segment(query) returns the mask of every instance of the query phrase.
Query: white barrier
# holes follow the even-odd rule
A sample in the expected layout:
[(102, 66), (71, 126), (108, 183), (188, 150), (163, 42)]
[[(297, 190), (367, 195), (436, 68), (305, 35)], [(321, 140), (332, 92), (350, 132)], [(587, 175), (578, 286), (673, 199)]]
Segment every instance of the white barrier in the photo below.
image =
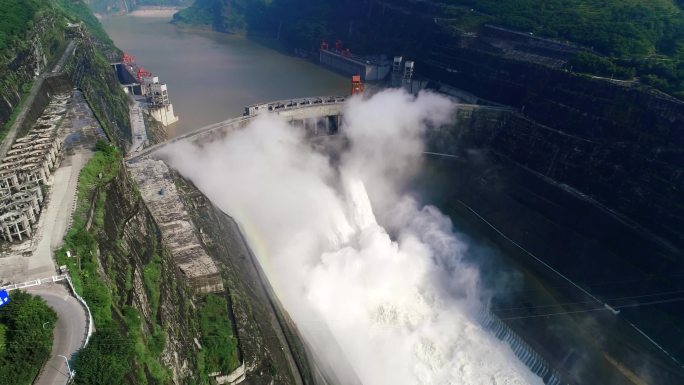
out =
[(0, 290), (4, 290), (8, 291), (28, 288), (41, 285), (47, 283), (53, 283), (68, 279), (68, 275), (64, 274), (62, 275), (54, 276), (47, 278), (38, 279), (17, 284), (13, 284), (1, 287), (0, 286)]
[(20, 289), (24, 289), (48, 283), (54, 283), (66, 280), (71, 291), (74, 296), (82, 305), (86, 311), (87, 321), (87, 328), (86, 337), (84, 341), (83, 347), (86, 347), (91, 337), (94, 330), (94, 322), (89, 307), (83, 298), (76, 292), (72, 282), (68, 274), (61, 274), (63, 275), (54, 276), (47, 278), (38, 279), (17, 284), (14, 284), (0, 287), (0, 290), (10, 291)]
[(69, 276), (66, 274), (66, 279), (69, 285), (70, 289), (77, 300), (82, 304), (86, 311), (87, 317), (87, 331), (85, 340), (83, 346), (85, 349), (92, 335), (94, 328), (94, 322), (89, 308), (85, 300), (77, 293)]

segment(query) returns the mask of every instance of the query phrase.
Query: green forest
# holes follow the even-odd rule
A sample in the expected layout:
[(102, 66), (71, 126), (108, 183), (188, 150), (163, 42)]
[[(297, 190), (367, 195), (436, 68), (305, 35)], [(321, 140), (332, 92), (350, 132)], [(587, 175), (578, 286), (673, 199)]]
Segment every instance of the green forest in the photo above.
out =
[[(572, 42), (587, 48), (588, 52), (580, 55), (570, 63), (573, 70), (597, 75), (628, 79), (638, 76), (641, 81), (684, 99), (684, 0), (436, 0), (419, 2), (411, 0), (386, 0), (381, 3), (414, 15), (417, 25), (422, 21), (429, 24), (436, 17), (459, 31), (477, 32), (484, 23), (503, 26), (538, 36)], [(368, 1), (361, 0), (341, 2), (333, 0), (308, 1), (304, 0), (197, 0), (193, 6), (175, 15), (176, 23), (207, 27), (222, 32), (277, 36), (284, 43), (290, 46), (314, 50), (321, 39), (341, 37), (349, 40), (349, 31), (364, 35), (364, 42), (372, 41), (372, 34), (381, 33), (387, 40), (387, 29), (378, 29), (379, 20), (366, 20)]]
[(42, 365), (50, 356), (54, 326), (57, 319), (55, 312), (47, 306), (44, 300), (21, 291), (12, 291), (11, 300), (7, 305), (0, 309), (0, 385), (28, 385), (32, 383), (39, 371)]
[(26, 30), (30, 22), (41, 7), (44, 1), (36, 0), (0, 0), (0, 10), (2, 10), (2, 17), (0, 17), (0, 53), (14, 40), (23, 37)]
[(574, 42), (594, 50), (596, 54), (582, 54), (574, 61), (575, 69), (599, 75), (627, 78), (637, 75), (645, 83), (679, 96), (684, 96), (684, 15), (682, 8), (684, 1), (662, 0), (473, 0), (455, 1), (437, 0), (439, 12), (447, 18), (468, 12), (481, 18), (475, 27), (485, 23), (491, 23), (546, 37)]

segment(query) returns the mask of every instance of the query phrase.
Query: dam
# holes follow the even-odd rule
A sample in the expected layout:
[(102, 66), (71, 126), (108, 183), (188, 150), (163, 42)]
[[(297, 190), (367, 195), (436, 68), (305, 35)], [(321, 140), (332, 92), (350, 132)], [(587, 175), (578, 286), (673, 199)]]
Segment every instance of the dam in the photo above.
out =
[[(521, 265), (559, 287), (558, 297), (549, 297), (542, 288), (527, 284), (511, 297), (502, 301), (495, 299), (489, 310), (479, 310), (478, 322), (499, 339), (509, 345), (518, 359), (547, 384), (580, 383), (580, 368), (607, 383), (616, 383), (610, 368), (616, 362), (628, 365), (630, 361), (611, 345), (599, 348), (593, 347), (592, 338), (574, 318), (579, 317), (587, 322), (621, 325), (612, 329), (599, 326), (600, 332), (619, 340), (629, 340), (639, 352), (654, 342), (645, 337), (629, 313), (618, 314), (621, 305), (604, 301), (611, 294), (603, 290), (610, 286), (587, 291), (585, 285), (574, 283), (583, 278), (552, 254), (538, 252), (539, 242), (520, 238), (516, 231), (538, 232), (543, 230), (568, 233), (567, 212), (563, 207), (578, 207), (577, 212), (590, 217), (609, 231), (633, 232), (628, 223), (620, 221), (595, 202), (567, 187), (541, 177), (530, 170), (502, 161), (493, 150), (472, 150), (482, 147), (483, 141), (496, 142), (518, 132), (546, 131), (511, 108), (461, 104), (454, 111), (451, 124), (427, 130), (425, 156), (428, 173), (418, 176), (414, 186), (430, 202), (435, 202), (469, 231), (485, 234), (496, 242), (496, 247), (507, 256), (510, 274)], [(243, 115), (201, 128), (130, 155), (126, 161), (132, 171), (166, 166), (159, 156), (167, 147), (180, 143), (203, 147), (221, 140), (246, 127), (264, 111), (280, 116), (294, 126), (303, 129), (306, 137), (320, 143), (323, 138), (337, 138), (345, 123), (345, 104), (348, 98), (341, 95), (281, 100), (245, 106)], [(649, 360), (667, 366), (670, 358), (660, 353), (649, 353)], [(546, 308), (555, 311), (553, 318), (546, 317), (537, 310)], [(173, 183), (167, 171), (153, 178), (170, 178), (164, 184), (169, 185)], [(641, 237), (630, 240), (641, 247), (648, 241)], [(574, 248), (558, 243), (565, 253), (572, 253)], [(583, 244), (591, 241), (575, 238), (568, 241)], [(547, 205), (534, 205), (536, 199), (543, 199)], [(592, 236), (607, 237), (608, 233), (597, 232)], [(511, 210), (496, 210), (503, 204)], [(663, 371), (664, 384), (670, 374)], [(567, 306), (565, 302), (586, 304)], [(541, 215), (547, 216), (545, 220), (537, 219)], [(531, 218), (523, 223), (519, 218)]]
[[(183, 201), (177, 197), (170, 168), (159, 155), (168, 147), (180, 143), (186, 143), (201, 147), (222, 140), (231, 134), (245, 128), (264, 112), (275, 114), (293, 126), (303, 130), (307, 138), (319, 140), (337, 136), (343, 126), (346, 96), (324, 96), (267, 102), (247, 106), (243, 116), (231, 119), (201, 128), (193, 132), (174, 138), (129, 155), (126, 161), (133, 178), (141, 187), (141, 194), (157, 221), (162, 221), (160, 226), (166, 241), (183, 249), (195, 249), (200, 253), (191, 258), (180, 256), (176, 260), (197, 292), (212, 292), (224, 290), (217, 276), (217, 269), (195, 241), (184, 239), (193, 232), (192, 225), (187, 219), (173, 217), (174, 231), (167, 231), (166, 223), (172, 219), (167, 213), (176, 211), (185, 212)], [(518, 333), (487, 309), (481, 308), (476, 317), (482, 327), (511, 349), (517, 358), (546, 384), (553, 385), (564, 383), (562, 374), (545, 357), (524, 341)], [(330, 383), (340, 380), (312, 349), (307, 353), (319, 377), (317, 383)], [(475, 114), (481, 109), (496, 116), (512, 112), (503, 108), (472, 105), (462, 105), (457, 108), (461, 114)], [(165, 205), (159, 205), (162, 200), (166, 200)], [(279, 308), (281, 312), (287, 313), (285, 309)], [(279, 302), (278, 298), (273, 298), (274, 302)]]

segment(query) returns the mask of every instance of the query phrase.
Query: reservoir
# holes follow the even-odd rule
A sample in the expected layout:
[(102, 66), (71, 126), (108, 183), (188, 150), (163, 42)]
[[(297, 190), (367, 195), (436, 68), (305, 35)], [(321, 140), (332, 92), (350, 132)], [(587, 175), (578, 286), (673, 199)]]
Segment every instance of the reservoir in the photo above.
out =
[(135, 57), (138, 65), (151, 72), (169, 86), (169, 95), (175, 111), (180, 118), (179, 122), (166, 128), (171, 137), (189, 132), (206, 125), (242, 115), (245, 106), (254, 103), (299, 97), (333, 95), (345, 95), (349, 93), (350, 81), (347, 77), (334, 73), (303, 59), (286, 55), (253, 42), (243, 37), (211, 32), (182, 30), (169, 23), (170, 17), (159, 17), (123, 15), (107, 17), (101, 20), (106, 31), (118, 47)]

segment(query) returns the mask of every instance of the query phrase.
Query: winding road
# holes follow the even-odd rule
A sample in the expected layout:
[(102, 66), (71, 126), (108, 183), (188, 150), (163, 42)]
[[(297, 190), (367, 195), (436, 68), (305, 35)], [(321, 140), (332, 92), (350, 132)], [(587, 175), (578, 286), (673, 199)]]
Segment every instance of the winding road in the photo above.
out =
[(71, 358), (82, 346), (85, 339), (85, 332), (87, 328), (86, 313), (83, 307), (71, 294), (63, 284), (50, 284), (27, 289), (28, 293), (42, 297), (57, 314), (57, 320), (54, 330), (53, 346), (50, 358), (43, 367), (37, 379), (32, 385), (58, 385), (67, 384), (69, 380), (69, 373), (64, 357)]

